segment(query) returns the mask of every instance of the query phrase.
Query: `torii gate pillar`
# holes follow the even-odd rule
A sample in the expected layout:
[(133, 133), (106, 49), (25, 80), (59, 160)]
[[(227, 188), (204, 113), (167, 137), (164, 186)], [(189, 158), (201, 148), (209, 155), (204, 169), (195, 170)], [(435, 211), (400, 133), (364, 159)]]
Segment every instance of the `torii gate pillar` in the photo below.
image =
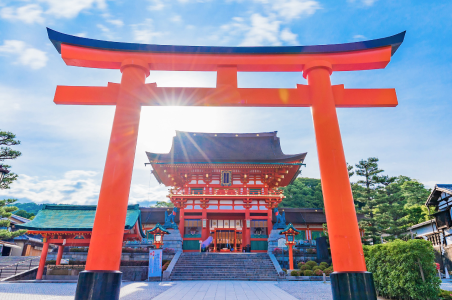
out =
[[(121, 282), (120, 264), (123, 234), (138, 132), (141, 106), (170, 105), (218, 106), (311, 107), (316, 138), (325, 208), (335, 272), (330, 275), (334, 300), (377, 300), (372, 275), (366, 268), (336, 111), (336, 107), (393, 107), (397, 105), (397, 97), (394, 89), (344, 89), (343, 85), (331, 86), (330, 78), (331, 72), (377, 69), (384, 68), (403, 41), (405, 32), (387, 38), (348, 44), (313, 46), (279, 47), (202, 47), (129, 44), (94, 40), (67, 35), (48, 29), (49, 37), (68, 65), (93, 68), (120, 69), (123, 74), (120, 85), (109, 83), (107, 87), (80, 87), (58, 86), (54, 100), (55, 104), (98, 105), (116, 105), (116, 109), (86, 267), (86, 271), (80, 273), (75, 299), (118, 299)], [(160, 88), (155, 84), (145, 84), (145, 79), (151, 70), (196, 71), (217, 71), (217, 88)], [(308, 79), (308, 85), (299, 85), (294, 89), (245, 89), (237, 87), (237, 71), (242, 72), (303, 72), (303, 76)]]

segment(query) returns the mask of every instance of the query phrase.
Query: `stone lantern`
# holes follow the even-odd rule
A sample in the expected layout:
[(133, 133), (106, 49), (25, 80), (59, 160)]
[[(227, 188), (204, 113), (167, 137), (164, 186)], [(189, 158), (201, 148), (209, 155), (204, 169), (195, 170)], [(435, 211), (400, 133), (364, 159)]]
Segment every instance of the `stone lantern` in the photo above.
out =
[(300, 231), (294, 228), (292, 223), (290, 223), (286, 228), (282, 230), (279, 234), (284, 234), (286, 238), (286, 245), (288, 246), (289, 256), (289, 262), (290, 270), (294, 270), (293, 263), (293, 246), (296, 242), (295, 241), (295, 235), (301, 234), (300, 233)]
[(162, 227), (158, 222), (157, 225), (152, 229), (148, 231), (150, 232), (148, 233), (153, 234), (154, 240), (154, 244), (156, 247), (156, 249), (160, 249), (163, 244), (163, 238), (165, 234), (170, 234), (170, 232)]

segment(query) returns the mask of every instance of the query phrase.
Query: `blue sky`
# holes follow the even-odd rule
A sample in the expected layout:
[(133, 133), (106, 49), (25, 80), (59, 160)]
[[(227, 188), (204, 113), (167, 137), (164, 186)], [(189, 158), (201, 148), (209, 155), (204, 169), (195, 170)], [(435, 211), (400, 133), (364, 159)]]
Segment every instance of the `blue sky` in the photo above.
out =
[[(389, 176), (405, 175), (419, 180), (430, 188), (436, 183), (450, 183), (452, 164), (450, 159), (452, 118), (451, 89), (452, 2), (448, 1), (427, 1), (343, 0), (330, 1), (298, 0), (166, 0), (118, 1), (96, 0), (25, 0), (0, 2), (0, 129), (15, 132), (22, 143), (17, 149), (23, 152), (23, 156), (12, 162), (14, 172), (20, 174), (20, 179), (8, 190), (0, 191), (0, 197), (15, 197), (25, 202), (95, 204), (99, 191), (114, 111), (114, 107), (100, 106), (58, 106), (52, 103), (56, 85), (104, 86), (109, 82), (120, 82), (120, 71), (67, 67), (48, 39), (45, 26), (65, 33), (97, 39), (158, 44), (243, 46), (248, 45), (306, 45), (342, 43), (385, 37), (407, 30), (406, 38), (386, 69), (356, 72), (337, 72), (332, 75), (332, 84), (344, 84), (349, 88), (396, 88), (400, 106), (393, 108), (337, 109), (347, 161), (354, 164), (364, 157), (377, 156), (381, 167)], [(311, 114), (309, 108), (231, 108), (143, 107), (131, 191), (130, 203), (139, 203), (165, 199), (167, 189), (150, 176), (150, 167), (145, 168), (146, 157), (143, 151), (168, 152), (175, 130), (211, 132), (251, 132), (278, 131), (285, 154), (308, 152), (303, 176), (319, 178), (319, 172)], [(156, 82), (160, 86), (190, 86), (215, 87), (215, 72), (152, 72), (146, 82)], [(299, 73), (238, 73), (239, 87), (293, 87), (306, 82)]]

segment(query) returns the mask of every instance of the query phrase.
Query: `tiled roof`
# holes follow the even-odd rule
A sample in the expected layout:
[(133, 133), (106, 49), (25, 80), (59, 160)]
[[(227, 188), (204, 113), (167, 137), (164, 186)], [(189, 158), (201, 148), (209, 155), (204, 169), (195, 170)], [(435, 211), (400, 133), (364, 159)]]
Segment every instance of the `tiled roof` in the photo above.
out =
[[(38, 213), (33, 220), (27, 223), (19, 225), (16, 225), (16, 228), (33, 230), (46, 231), (92, 231), (95, 214), (97, 206), (93, 205), (45, 205)], [(132, 205), (128, 207), (126, 218), (125, 229), (129, 230), (133, 228), (137, 222), (141, 231), (141, 215), (138, 205)], [(145, 234), (141, 232), (143, 238)]]
[(436, 184), (434, 188), (428, 198), (425, 204), (427, 206), (434, 206), (438, 205), (438, 202), (441, 202), (440, 197), (441, 199), (441, 194), (444, 193), (452, 195), (452, 184)]
[(150, 162), (179, 162), (183, 163), (188, 162), (244, 162), (267, 163), (302, 162), (307, 153), (287, 155), (282, 152), (280, 144), (280, 139), (276, 135), (277, 132), (255, 133), (210, 133), (188, 132), (177, 131), (173, 141), (172, 147), (169, 153), (162, 154), (146, 152)]

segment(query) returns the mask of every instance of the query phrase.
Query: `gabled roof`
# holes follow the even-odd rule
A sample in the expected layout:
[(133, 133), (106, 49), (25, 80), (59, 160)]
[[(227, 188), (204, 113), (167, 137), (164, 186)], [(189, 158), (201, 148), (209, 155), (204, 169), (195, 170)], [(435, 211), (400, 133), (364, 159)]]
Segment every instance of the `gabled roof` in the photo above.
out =
[(434, 206), (438, 205), (439, 202), (441, 202), (441, 194), (444, 193), (451, 195), (452, 195), (452, 184), (436, 184), (434, 188), (428, 198), (425, 204), (427, 206)]
[(9, 217), (9, 218), (12, 223), (16, 224), (20, 224), (30, 222), (30, 219), (13, 214)]
[(281, 149), (279, 136), (277, 138), (277, 132), (253, 133), (210, 133), (188, 132), (176, 131), (176, 135), (173, 139), (172, 147), (169, 153), (162, 154), (146, 152), (150, 162), (186, 163), (209, 162), (222, 162), (226, 163), (230, 162), (247, 163), (245, 162), (264, 163), (274, 163), (303, 162), (307, 153), (288, 155), (284, 154)]
[[(38, 213), (33, 220), (27, 223), (19, 225), (15, 228), (39, 231), (92, 231), (97, 205), (45, 205)], [(125, 230), (131, 230), (138, 221), (138, 228), (139, 226), (141, 236), (145, 238), (145, 234), (142, 232), (141, 221), (141, 214), (139, 209), (139, 205), (128, 205), (125, 226)]]
[(302, 232), (301, 231), (296, 229), (296, 227), (295, 229), (292, 223), (290, 223), (290, 224), (286, 226), (286, 228), (280, 231), (279, 234), (293, 233), (293, 234), (297, 235)]

